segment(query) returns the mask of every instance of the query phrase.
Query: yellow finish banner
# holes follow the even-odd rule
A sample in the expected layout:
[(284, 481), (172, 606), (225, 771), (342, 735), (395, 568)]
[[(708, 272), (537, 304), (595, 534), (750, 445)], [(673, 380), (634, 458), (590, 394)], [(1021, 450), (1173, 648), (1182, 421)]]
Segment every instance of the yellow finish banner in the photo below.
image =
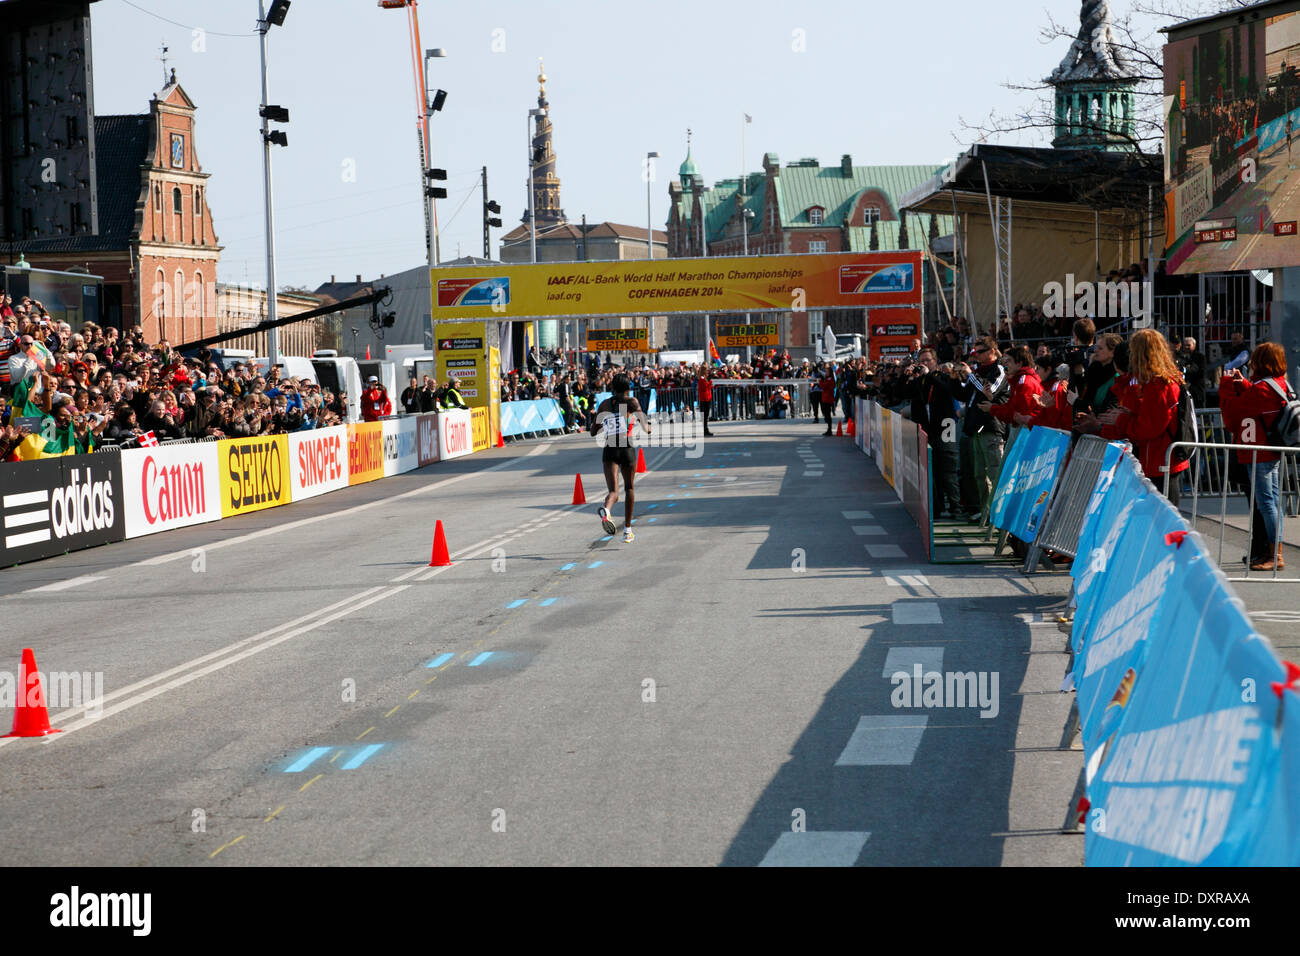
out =
[[(435, 321), (475, 318), (504, 320), (554, 316), (622, 316), (701, 312), (796, 311), (887, 305), (919, 305), (921, 300), (921, 251), (875, 252), (651, 260), (619, 260), (439, 268), (431, 270), (432, 310)], [(446, 334), (440, 325), (435, 332), (440, 341)]]

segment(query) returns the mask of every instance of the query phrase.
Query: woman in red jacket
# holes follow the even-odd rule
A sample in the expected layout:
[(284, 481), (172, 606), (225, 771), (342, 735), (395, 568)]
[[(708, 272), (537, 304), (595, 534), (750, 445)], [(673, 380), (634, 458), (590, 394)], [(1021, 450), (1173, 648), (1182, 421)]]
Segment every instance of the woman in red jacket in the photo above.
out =
[[(1144, 474), (1159, 488), (1163, 490), (1166, 453), (1175, 436), (1180, 390), (1186, 385), (1174, 362), (1172, 353), (1164, 337), (1152, 328), (1135, 332), (1130, 340), (1128, 361), (1129, 375), (1120, 377), (1124, 383), (1119, 406), (1095, 420), (1092, 415), (1084, 416), (1085, 424), (1101, 424), (1100, 434), (1107, 439), (1130, 441)], [(1174, 505), (1178, 505), (1180, 480), (1176, 476), (1190, 467), (1190, 461), (1170, 465), (1173, 476), (1169, 481), (1168, 498)]]
[[(1239, 444), (1268, 446), (1268, 433), (1284, 406), (1289, 387), (1286, 378), (1287, 366), (1283, 347), (1276, 343), (1263, 343), (1256, 348), (1249, 361), (1250, 380), (1246, 380), (1238, 368), (1226, 373), (1220, 383), (1220, 402), (1224, 425), (1231, 430)], [(1255, 498), (1249, 563), (1252, 570), (1284, 570), (1281, 542), (1277, 540), (1280, 521), (1280, 455), (1274, 452), (1238, 450), (1238, 461), (1251, 472)]]

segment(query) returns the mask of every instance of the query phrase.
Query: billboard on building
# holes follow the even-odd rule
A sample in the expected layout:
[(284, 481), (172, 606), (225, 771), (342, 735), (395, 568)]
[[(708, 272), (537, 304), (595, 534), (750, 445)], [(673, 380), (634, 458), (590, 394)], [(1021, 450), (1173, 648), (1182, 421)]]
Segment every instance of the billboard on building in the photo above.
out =
[(1300, 4), (1277, 4), (1251, 20), (1236, 12), (1172, 27), (1164, 53), (1163, 102), (1165, 173), (1165, 244), (1169, 272), (1189, 273), (1300, 266), (1300, 238), (1295, 227), (1300, 218), (1300, 45)]

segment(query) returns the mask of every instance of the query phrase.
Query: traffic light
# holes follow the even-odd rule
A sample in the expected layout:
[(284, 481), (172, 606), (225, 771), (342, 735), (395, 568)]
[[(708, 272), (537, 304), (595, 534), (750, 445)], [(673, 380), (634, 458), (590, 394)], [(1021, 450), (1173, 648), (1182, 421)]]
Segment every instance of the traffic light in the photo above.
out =
[(435, 93), (429, 104), (429, 113), (441, 111), (445, 102), (447, 95), (446, 90), (438, 89)]
[(446, 189), (442, 187), (435, 187), (428, 184), (432, 181), (445, 181), (447, 178), (447, 172), (443, 169), (430, 168), (425, 170), (426, 185), (425, 186), (425, 196), (437, 199), (446, 199), (448, 194)]
[[(272, 104), (259, 107), (259, 115), (268, 122), (289, 123), (289, 111), (284, 107)], [(273, 145), (287, 146), (287, 135), (282, 131), (277, 130), (264, 133), (265, 140)]]
[(485, 224), (490, 227), (501, 227), (502, 222), (499, 216), (501, 209), (500, 205), (495, 201), (486, 201), (484, 208), (484, 214)]

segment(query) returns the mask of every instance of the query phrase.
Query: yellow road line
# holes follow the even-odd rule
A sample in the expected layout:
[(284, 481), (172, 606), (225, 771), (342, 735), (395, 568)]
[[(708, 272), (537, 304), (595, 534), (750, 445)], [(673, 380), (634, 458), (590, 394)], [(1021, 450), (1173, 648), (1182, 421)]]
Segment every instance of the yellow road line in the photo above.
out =
[(410, 700), (412, 699), (420, 693), (418, 689), (409, 694), (407, 699)]
[(300, 793), (304, 791), (315, 782), (323, 777), (323, 774), (318, 774), (299, 788)]
[(376, 727), (372, 726), (365, 731), (356, 738), (356, 740), (360, 740), (373, 731)]
[(389, 717), (399, 709), (401, 705), (396, 705), (389, 711), (384, 715), (386, 719)]
[(343, 751), (339, 750), (330, 758), (329, 763), (334, 763), (338, 757), (342, 755)]
[(427, 684), (425, 685), (431, 684), (437, 678), (437, 674), (435, 674), (429, 678), (425, 683)]
[(236, 844), (245, 838), (245, 834), (241, 834), (240, 836), (219, 848), (210, 854), (210, 859), (214, 857), (224, 850)]
[(286, 805), (282, 805), (278, 808), (266, 818), (265, 818), (264, 822), (269, 822), (277, 816), (280, 812), (284, 810)]

